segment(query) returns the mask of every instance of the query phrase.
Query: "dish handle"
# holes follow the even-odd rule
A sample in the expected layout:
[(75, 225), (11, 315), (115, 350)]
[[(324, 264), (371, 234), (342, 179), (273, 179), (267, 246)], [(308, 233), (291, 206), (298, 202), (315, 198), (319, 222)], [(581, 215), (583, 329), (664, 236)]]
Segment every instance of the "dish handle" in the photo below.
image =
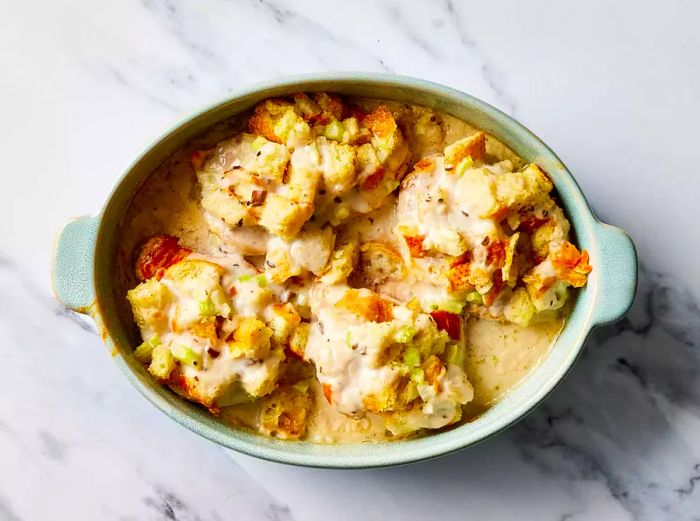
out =
[(622, 229), (603, 223), (597, 223), (597, 235), (600, 248), (600, 264), (598, 268), (598, 288), (594, 313), (594, 326), (600, 326), (612, 323), (622, 319), (632, 306), (636, 294), (638, 274), (638, 260), (635, 246), (630, 236)]
[(93, 262), (99, 219), (95, 217), (79, 217), (67, 223), (57, 235), (52, 262), (52, 280), (54, 293), (57, 299), (66, 307), (80, 313), (88, 314), (95, 297), (93, 278)]

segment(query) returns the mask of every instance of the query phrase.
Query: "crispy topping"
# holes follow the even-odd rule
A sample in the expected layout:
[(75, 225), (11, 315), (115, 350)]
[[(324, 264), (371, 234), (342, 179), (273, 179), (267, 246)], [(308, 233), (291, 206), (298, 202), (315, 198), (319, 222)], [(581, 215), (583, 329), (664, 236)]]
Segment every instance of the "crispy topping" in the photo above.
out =
[(136, 264), (136, 276), (142, 281), (155, 277), (161, 279), (166, 269), (187, 257), (193, 250), (179, 246), (179, 242), (178, 238), (167, 235), (160, 235), (152, 237), (145, 242), (140, 250)]

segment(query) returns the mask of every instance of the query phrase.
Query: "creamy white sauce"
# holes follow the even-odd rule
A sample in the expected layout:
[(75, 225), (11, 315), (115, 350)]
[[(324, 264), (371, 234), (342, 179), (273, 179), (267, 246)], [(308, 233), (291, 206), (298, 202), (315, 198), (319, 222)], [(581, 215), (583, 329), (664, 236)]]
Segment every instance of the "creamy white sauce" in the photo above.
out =
[[(370, 394), (379, 393), (399, 377), (395, 368), (379, 365), (379, 357), (386, 344), (386, 339), (373, 335), (374, 329), (369, 329), (366, 322), (351, 313), (338, 311), (333, 304), (349, 289), (345, 286), (330, 286), (320, 285), (313, 288), (310, 295), (310, 305), (315, 317), (304, 357), (313, 362), (317, 369), (317, 377), (322, 384), (332, 387), (332, 401), (339, 411), (352, 416), (362, 416), (364, 408), (363, 399)], [(409, 323), (396, 320), (375, 326), (384, 330), (393, 331)]]
[[(433, 249), (452, 256), (458, 256), (468, 250), (475, 250), (484, 237), (496, 235), (498, 225), (493, 219), (481, 218), (478, 211), (470, 202), (478, 198), (469, 190), (470, 186), (464, 182), (465, 177), (456, 175), (453, 171), (445, 170), (443, 156), (433, 156), (431, 166), (414, 174), (406, 181), (399, 195), (397, 211), (398, 226), (412, 231), (417, 235), (424, 236), (424, 249)], [(449, 248), (442, 245), (453, 245)], [(460, 230), (458, 235), (454, 230)]]

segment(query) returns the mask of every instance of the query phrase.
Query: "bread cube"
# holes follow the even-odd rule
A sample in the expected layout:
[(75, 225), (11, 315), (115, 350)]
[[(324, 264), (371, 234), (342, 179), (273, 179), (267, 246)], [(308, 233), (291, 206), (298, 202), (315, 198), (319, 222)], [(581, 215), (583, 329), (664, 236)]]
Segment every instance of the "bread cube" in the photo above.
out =
[(352, 273), (358, 261), (359, 255), (359, 248), (357, 242), (353, 240), (348, 240), (335, 249), (331, 256), (330, 261), (321, 277), (321, 281), (326, 284), (335, 284), (347, 280), (348, 276)]
[(168, 314), (167, 309), (171, 303), (172, 299), (171, 294), (166, 285), (154, 278), (152, 278), (140, 284), (127, 292), (127, 298), (130, 303), (135, 320), (139, 328), (143, 331), (147, 331), (151, 333), (148, 337), (161, 333), (167, 328), (168, 322)]
[(289, 243), (278, 237), (274, 237), (268, 242), (268, 246), (265, 263), (265, 272), (268, 276), (271, 282), (278, 284), (282, 284), (291, 277), (301, 274), (302, 269), (291, 257)]
[(307, 322), (303, 322), (298, 324), (291, 334), (289, 345), (289, 350), (300, 358), (304, 358), (305, 349), (309, 336), (310, 324)]
[(447, 167), (454, 168), (464, 159), (469, 156), (474, 160), (484, 161), (486, 152), (486, 137), (484, 133), (480, 131), (472, 135), (457, 141), (448, 146), (444, 150), (445, 164)]
[(251, 152), (242, 166), (245, 170), (270, 182), (282, 182), (290, 157), (289, 151), (285, 145), (279, 144), (268, 140), (264, 137), (258, 136), (251, 141)]
[(312, 227), (302, 230), (290, 244), (290, 252), (293, 263), (297, 265), (304, 271), (309, 271), (319, 276), (324, 270), (328, 262), (335, 240), (335, 234), (332, 228), (328, 226), (323, 228)]
[(354, 148), (349, 145), (328, 140), (324, 137), (319, 137), (317, 141), (321, 157), (321, 174), (326, 190), (332, 194), (341, 194), (346, 192), (351, 189), (354, 183), (356, 166)]
[(345, 293), (335, 304), (336, 308), (352, 313), (371, 322), (384, 322), (392, 320), (391, 304), (372, 291), (367, 290), (349, 289)]
[(269, 323), (273, 333), (272, 338), (279, 343), (284, 344), (288, 341), (290, 336), (301, 322), (301, 318), (291, 303), (284, 304), (273, 304), (271, 311), (271, 317)]
[(279, 143), (283, 143), (283, 138), (275, 133), (275, 125), (289, 109), (293, 109), (293, 105), (287, 101), (273, 98), (264, 101), (258, 104), (255, 108), (254, 113), (250, 118), (248, 122), (249, 131), (254, 134), (263, 136), (269, 140)]
[(255, 317), (250, 316), (248, 317), (243, 317), (234, 332), (232, 341), (228, 342), (229, 356), (234, 358), (243, 357), (250, 359), (262, 360), (267, 357), (270, 352), (271, 346), (270, 340), (273, 335), (273, 331), (263, 322)]
[(175, 331), (183, 330), (200, 321), (203, 316), (216, 316), (229, 317), (232, 308), (220, 283), (224, 270), (220, 265), (200, 259), (192, 259), (183, 261), (168, 268), (165, 274), (174, 291), (179, 297), (172, 326)]
[(256, 224), (254, 214), (251, 213), (249, 207), (244, 204), (234, 193), (227, 189), (223, 188), (217, 188), (208, 190), (203, 189), (201, 203), (203, 208), (215, 217), (222, 220), (227, 226), (232, 228), (246, 226), (251, 226)]
[(298, 439), (304, 437), (307, 426), (307, 419), (313, 404), (308, 382), (306, 382), (306, 387), (301, 383), (294, 385), (287, 385), (279, 387), (269, 395), (262, 400), (259, 425), (262, 432), (270, 436), (282, 439)]
[(362, 244), (360, 250), (360, 259), (358, 275), (364, 285), (375, 285), (380, 284), (388, 280), (402, 280), (407, 275), (407, 269), (400, 254), (389, 245), (381, 242), (369, 242)]
[(148, 371), (157, 378), (161, 380), (167, 380), (172, 372), (175, 368), (175, 360), (169, 348), (161, 344), (153, 348), (151, 362), (148, 368)]
[(313, 203), (303, 202), (299, 202), (287, 196), (276, 194), (269, 194), (266, 199), (260, 218), (259, 224), (273, 234), (286, 239), (291, 239), (297, 234), (305, 222), (312, 216), (314, 209)]
[(522, 172), (510, 172), (495, 176), (495, 182), (496, 198), (502, 206), (509, 209), (518, 208), (527, 205), (533, 204), (544, 199), (553, 188), (552, 184), (548, 177), (544, 174), (540, 168), (533, 164), (529, 164)]

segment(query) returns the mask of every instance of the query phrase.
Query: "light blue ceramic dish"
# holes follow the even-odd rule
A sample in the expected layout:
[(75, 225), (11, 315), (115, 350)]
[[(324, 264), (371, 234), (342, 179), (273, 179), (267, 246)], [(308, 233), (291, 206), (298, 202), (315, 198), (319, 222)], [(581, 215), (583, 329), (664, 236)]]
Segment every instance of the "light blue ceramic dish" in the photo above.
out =
[[(524, 416), (546, 397), (570, 370), (592, 329), (622, 318), (633, 302), (637, 283), (637, 259), (633, 242), (624, 231), (598, 221), (573, 177), (554, 153), (528, 129), (493, 107), (460, 91), (413, 78), (371, 73), (335, 73), (287, 78), (248, 87), (184, 119), (149, 146), (129, 167), (116, 185), (99, 215), (73, 220), (64, 227), (56, 242), (54, 262), (54, 286), (57, 297), (69, 308), (92, 316), (119, 368), (134, 386), (157, 407), (182, 425), (225, 447), (264, 459), (298, 465), (340, 468), (378, 467), (414, 462), (454, 452), (479, 442), (503, 430)], [(264, 98), (285, 95), (301, 91), (327, 91), (420, 104), (445, 111), (474, 125), (497, 137), (525, 159), (543, 167), (552, 177), (564, 208), (572, 223), (574, 239), (579, 246), (588, 250), (593, 271), (586, 286), (579, 293), (567, 325), (546, 358), (519, 386), (475, 421), (449, 431), (414, 440), (334, 446), (272, 439), (224, 425), (202, 408), (188, 402), (155, 382), (132, 356), (127, 325), (120, 322), (113, 290), (117, 224), (139, 185), (159, 163), (187, 141), (216, 123), (248, 109)]]

